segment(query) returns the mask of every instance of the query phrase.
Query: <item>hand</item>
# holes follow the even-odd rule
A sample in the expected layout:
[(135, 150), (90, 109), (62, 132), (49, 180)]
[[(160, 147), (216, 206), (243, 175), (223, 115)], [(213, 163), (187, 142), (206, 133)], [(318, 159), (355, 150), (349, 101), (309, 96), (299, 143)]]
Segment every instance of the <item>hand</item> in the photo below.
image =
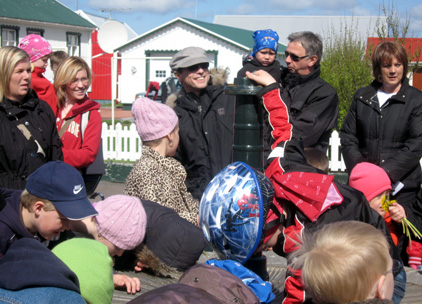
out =
[(253, 73), (248, 71), (246, 73), (246, 77), (256, 82), (261, 85), (266, 86), (267, 86), (276, 82), (276, 81), (268, 72), (261, 70), (257, 70), (259, 71), (254, 71)]
[(147, 268), (148, 266), (139, 260), (138, 260), (135, 266), (134, 265), (134, 270), (138, 272), (141, 271), (142, 271), (143, 268)]
[(399, 223), (400, 221), (401, 223), (401, 219), (406, 217), (406, 214), (404, 209), (401, 205), (397, 203), (393, 203), (389, 208), (389, 212), (392, 220)]
[(118, 274), (113, 274), (113, 279), (114, 287), (117, 288), (122, 289), (126, 286), (127, 293), (130, 294), (135, 294), (135, 293), (140, 291), (141, 289), (141, 284), (139, 278), (133, 277), (133, 278), (126, 275)]

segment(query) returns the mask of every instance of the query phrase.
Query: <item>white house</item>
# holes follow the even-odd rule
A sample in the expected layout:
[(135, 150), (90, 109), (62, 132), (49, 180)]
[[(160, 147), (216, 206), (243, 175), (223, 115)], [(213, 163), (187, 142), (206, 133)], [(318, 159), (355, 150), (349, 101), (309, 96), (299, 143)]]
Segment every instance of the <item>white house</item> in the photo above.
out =
[(59, 2), (54, 0), (1, 0), (0, 15), (0, 32), (1, 46), (17, 46), (20, 40), (27, 35), (33, 33), (43, 36), (51, 45), (54, 51), (59, 50), (63, 50), (67, 52), (71, 55), (79, 56), (86, 60), (90, 66), (92, 57), (91, 48), (91, 33), (97, 27), (83, 18)]
[[(198, 46), (206, 50), (210, 63), (210, 68), (215, 67), (229, 68), (230, 72), (228, 83), (233, 82), (238, 70), (242, 68), (242, 57), (250, 51), (253, 46), (252, 31), (225, 26), (179, 17), (152, 30), (141, 35), (116, 49), (114, 57), (120, 61), (115, 65), (120, 67), (121, 72), (118, 81), (118, 94), (117, 99), (124, 103), (133, 103), (136, 93), (145, 91), (150, 81), (162, 82), (172, 74), (169, 65), (170, 58), (180, 50), (189, 46)], [(278, 52), (284, 54), (285, 46), (279, 45)]]

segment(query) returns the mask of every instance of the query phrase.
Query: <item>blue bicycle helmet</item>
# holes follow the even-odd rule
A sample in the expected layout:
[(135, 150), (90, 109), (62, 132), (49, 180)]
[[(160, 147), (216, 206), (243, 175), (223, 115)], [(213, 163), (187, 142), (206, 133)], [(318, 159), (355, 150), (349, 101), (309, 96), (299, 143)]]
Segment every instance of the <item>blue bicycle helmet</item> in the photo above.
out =
[(199, 221), (205, 236), (210, 245), (217, 253), (220, 259), (229, 259), (237, 261), (244, 264), (254, 252), (264, 236), (266, 214), (272, 202), (274, 193), (274, 189), (269, 179), (262, 173), (252, 168), (248, 165), (242, 162), (236, 162), (227, 166), (214, 177), (207, 187), (201, 199), (199, 210)]

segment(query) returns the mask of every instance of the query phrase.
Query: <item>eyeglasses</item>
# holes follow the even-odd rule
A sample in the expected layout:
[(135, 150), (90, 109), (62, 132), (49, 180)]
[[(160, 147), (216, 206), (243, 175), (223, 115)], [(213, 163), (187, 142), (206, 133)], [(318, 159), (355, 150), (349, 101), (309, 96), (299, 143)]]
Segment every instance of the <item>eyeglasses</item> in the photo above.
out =
[(197, 71), (199, 68), (204, 69), (204, 70), (209, 68), (209, 63), (205, 62), (207, 63), (201, 63), (197, 64), (187, 67), (188, 70), (192, 72)]
[(300, 60), (305, 58), (309, 56), (308, 55), (302, 56), (300, 57), (294, 54), (290, 53), (286, 51), (285, 52), (286, 59), (289, 55), (291, 59), (291, 60), (295, 62), (301, 61)]

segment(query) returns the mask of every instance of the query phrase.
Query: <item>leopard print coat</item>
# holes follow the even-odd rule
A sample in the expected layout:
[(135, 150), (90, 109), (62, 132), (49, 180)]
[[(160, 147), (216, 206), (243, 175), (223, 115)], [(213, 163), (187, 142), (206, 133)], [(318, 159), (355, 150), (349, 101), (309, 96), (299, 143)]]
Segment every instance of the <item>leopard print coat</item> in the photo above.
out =
[(199, 207), (199, 201), (193, 198), (191, 194), (188, 192), (185, 184), (186, 172), (184, 168), (178, 161), (171, 157), (164, 157), (150, 147), (144, 145), (142, 148), (142, 155), (139, 161), (135, 165), (126, 179), (125, 188), (125, 194), (138, 197), (142, 200), (149, 200), (174, 210), (183, 218), (196, 225)]

